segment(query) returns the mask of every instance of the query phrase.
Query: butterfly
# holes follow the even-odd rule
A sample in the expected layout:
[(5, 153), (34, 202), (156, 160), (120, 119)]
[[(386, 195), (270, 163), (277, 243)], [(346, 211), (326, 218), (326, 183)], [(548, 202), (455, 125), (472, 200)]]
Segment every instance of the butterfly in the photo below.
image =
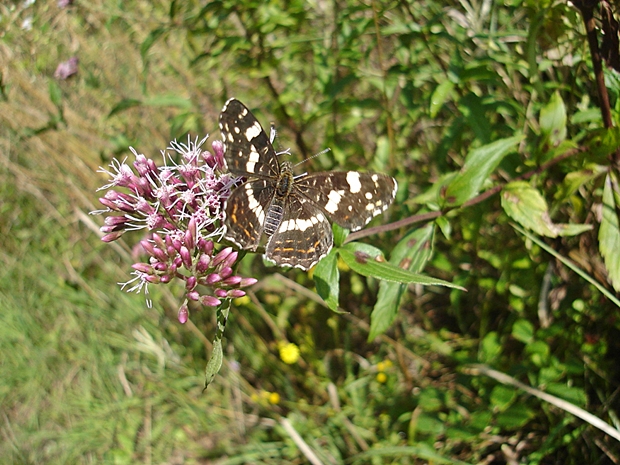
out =
[(234, 188), (226, 202), (224, 223), (226, 230), (224, 237), (242, 249), (256, 251), (263, 235), (268, 237), (265, 248), (265, 257), (281, 266), (290, 266), (308, 270), (329, 253), (333, 245), (333, 235), (329, 220), (352, 231), (362, 228), (375, 216), (386, 210), (395, 198), (397, 184), (394, 178), (383, 174), (348, 171), (332, 171), (294, 175), (292, 162), (280, 161), (270, 139), (258, 121), (248, 108), (237, 99), (231, 98), (225, 104), (220, 115), (219, 123), (224, 145), (225, 160), (230, 173), (246, 179), (244, 183)]

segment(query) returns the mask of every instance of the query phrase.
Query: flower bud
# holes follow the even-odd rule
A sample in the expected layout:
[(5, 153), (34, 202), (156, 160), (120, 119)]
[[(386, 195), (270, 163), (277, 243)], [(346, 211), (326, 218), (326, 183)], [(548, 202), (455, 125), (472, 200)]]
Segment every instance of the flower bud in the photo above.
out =
[(178, 319), (181, 324), (185, 324), (188, 320), (189, 312), (187, 304), (183, 304), (180, 308), (178, 312)]
[(201, 296), (200, 301), (203, 305), (213, 307), (219, 306), (222, 302), (220, 300), (212, 296)]

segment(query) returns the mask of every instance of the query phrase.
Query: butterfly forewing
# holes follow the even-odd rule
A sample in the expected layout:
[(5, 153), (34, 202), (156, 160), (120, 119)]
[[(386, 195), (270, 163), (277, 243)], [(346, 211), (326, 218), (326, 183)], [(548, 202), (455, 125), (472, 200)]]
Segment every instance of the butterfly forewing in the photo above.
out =
[(330, 172), (309, 174), (296, 180), (295, 186), (298, 191), (324, 210), (333, 221), (343, 227), (354, 231), (363, 227), (375, 216), (386, 210), (394, 199), (397, 185), (394, 179), (387, 175), (372, 173), (361, 173), (354, 171), (346, 172)]
[(256, 250), (260, 242), (264, 227), (266, 213), (274, 195), (274, 191), (267, 180), (262, 179), (246, 183), (233, 190), (226, 203), (226, 216), (225, 220), (226, 230), (225, 237), (243, 249)]
[(282, 167), (267, 135), (251, 112), (238, 100), (230, 99), (225, 105), (220, 116), (220, 127), (224, 144), (226, 164), (231, 173), (247, 178), (246, 182), (233, 190), (225, 206), (226, 215), (225, 222), (227, 239), (244, 249), (256, 250), (263, 234), (269, 236), (264, 256), (279, 265), (296, 267), (307, 270), (328, 253), (332, 247), (333, 239), (328, 217), (341, 226), (353, 230), (360, 229), (374, 217), (384, 211), (393, 201), (397, 187), (395, 179), (382, 174), (350, 172), (325, 172), (293, 177), (291, 164), (286, 161)]
[(248, 108), (236, 99), (231, 99), (226, 102), (220, 115), (220, 128), (225, 148), (225, 158), (229, 171), (235, 175), (262, 178), (279, 177), (280, 171), (276, 153), (266, 133)]

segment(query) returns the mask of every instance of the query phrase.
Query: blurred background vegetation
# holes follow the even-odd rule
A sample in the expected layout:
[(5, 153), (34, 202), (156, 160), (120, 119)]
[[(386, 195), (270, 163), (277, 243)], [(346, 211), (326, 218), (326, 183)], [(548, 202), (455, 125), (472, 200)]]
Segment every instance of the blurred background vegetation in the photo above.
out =
[[(564, 1), (279, 1), (76, 1), (67, 7), (54, 0), (1, 3), (0, 8), (0, 277), (0, 454), (3, 463), (227, 463), (373, 463), (597, 464), (620, 463), (619, 440), (545, 401), (470, 365), (483, 364), (590, 412), (615, 428), (619, 428), (620, 326), (617, 307), (600, 290), (612, 288), (598, 250), (597, 231), (606, 160), (616, 141), (600, 141), (603, 124), (583, 21), (578, 11)], [(486, 180), (485, 190), (535, 170), (526, 180), (546, 198), (553, 221), (596, 226), (580, 235), (544, 239), (558, 255), (576, 261), (599, 286), (592, 285), (513, 228), (496, 194), (449, 213), (426, 226), (433, 235), (433, 254), (424, 272), (466, 287), (468, 291), (412, 286), (405, 292), (397, 318), (384, 335), (368, 341), (369, 316), (377, 297), (379, 282), (342, 270), (340, 303), (346, 314), (331, 313), (317, 297), (307, 273), (264, 266), (259, 256), (247, 255), (240, 274), (260, 278), (247, 297), (234, 302), (226, 330), (225, 365), (213, 384), (203, 393), (203, 374), (215, 328), (214, 312), (195, 309), (188, 325), (177, 323), (180, 289), (151, 287), (154, 308), (147, 308), (143, 295), (123, 294), (116, 282), (128, 281), (133, 248), (142, 237), (128, 234), (112, 246), (99, 242), (100, 218), (86, 214), (98, 208), (96, 189), (106, 181), (97, 168), (131, 155), (128, 146), (153, 158), (175, 138), (220, 137), (216, 120), (224, 102), (233, 95), (250, 107), (265, 127), (275, 121), (283, 147), (290, 146), (297, 162), (328, 147), (332, 150), (308, 162), (309, 170), (358, 168), (390, 173), (399, 181), (399, 194), (389, 212), (372, 224), (385, 224), (441, 208), (441, 184), (446, 174), (459, 171), (468, 152), (500, 139), (525, 134), (523, 141)], [(366, 239), (389, 255), (393, 246), (415, 227), (410, 225)], [(617, 127), (618, 74), (605, 69), (614, 122)], [(55, 70), (72, 57), (78, 57), (77, 73), (69, 77)], [(559, 114), (561, 120), (550, 125), (543, 116)]]

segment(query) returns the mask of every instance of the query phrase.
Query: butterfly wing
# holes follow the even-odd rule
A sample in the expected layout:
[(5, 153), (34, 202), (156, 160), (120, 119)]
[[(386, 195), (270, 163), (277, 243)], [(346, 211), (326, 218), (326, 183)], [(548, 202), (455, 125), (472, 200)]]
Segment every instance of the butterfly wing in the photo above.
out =
[(232, 191), (226, 202), (226, 217), (224, 222), (226, 229), (224, 237), (243, 249), (256, 250), (259, 244), (264, 228), (266, 212), (274, 196), (274, 189), (269, 180), (260, 179), (247, 182)]
[(278, 230), (270, 238), (265, 249), (265, 257), (273, 261), (278, 265), (296, 267), (306, 271), (313, 266), (331, 250), (333, 243), (333, 238), (330, 224), (325, 214), (307, 198), (291, 193), (287, 198), (287, 202), (284, 209), (284, 215)]
[(386, 175), (373, 173), (361, 173), (354, 171), (346, 172), (332, 172), (312, 173), (295, 179), (295, 187), (298, 192), (320, 208), (336, 223), (345, 228), (355, 231), (363, 227), (375, 216), (386, 210), (394, 199), (397, 189), (397, 184), (394, 178)]
[(246, 106), (234, 98), (228, 100), (224, 106), (220, 115), (220, 128), (225, 148), (225, 158), (229, 171), (238, 176), (244, 176), (250, 178), (278, 178), (280, 174), (280, 169), (276, 153), (267, 135), (258, 121)]

